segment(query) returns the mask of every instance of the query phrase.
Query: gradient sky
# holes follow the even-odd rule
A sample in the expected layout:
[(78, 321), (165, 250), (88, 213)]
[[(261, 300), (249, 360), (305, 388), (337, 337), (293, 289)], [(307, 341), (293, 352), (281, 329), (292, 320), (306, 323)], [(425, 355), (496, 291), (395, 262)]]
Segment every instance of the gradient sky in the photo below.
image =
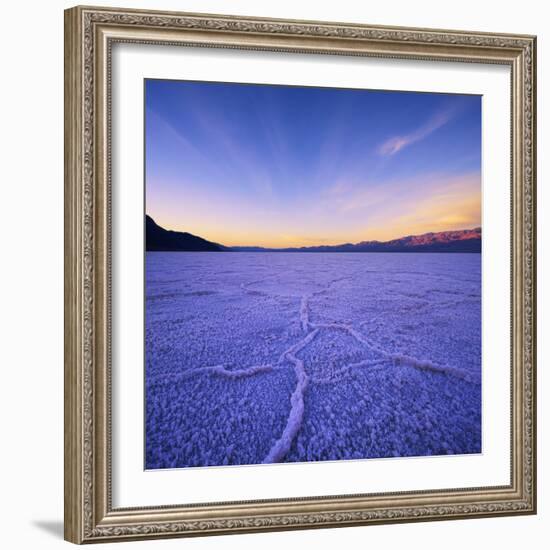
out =
[(389, 239), (432, 231), (472, 228), (481, 225), (481, 96), (459, 95), (177, 81), (147, 79), (146, 84), (146, 211), (161, 227), (188, 232), (225, 245), (256, 245), (272, 247), (306, 246)]

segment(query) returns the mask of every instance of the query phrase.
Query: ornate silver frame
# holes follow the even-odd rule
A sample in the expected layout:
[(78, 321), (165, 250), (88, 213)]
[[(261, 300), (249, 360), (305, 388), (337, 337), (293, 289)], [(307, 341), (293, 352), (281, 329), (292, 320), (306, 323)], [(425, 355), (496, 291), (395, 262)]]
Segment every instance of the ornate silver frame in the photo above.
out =
[[(102, 8), (76, 7), (65, 11), (65, 497), (65, 539), (75, 543), (342, 526), (536, 513), (535, 367), (536, 331), (536, 308), (535, 75), (536, 37), (529, 36), (388, 27)], [(512, 350), (511, 409), (512, 420), (511, 485), (499, 487), (291, 499), (113, 510), (111, 502), (110, 429), (110, 202), (110, 59), (112, 43), (131, 42), (310, 53), (507, 64), (511, 68), (512, 80), (512, 229)]]

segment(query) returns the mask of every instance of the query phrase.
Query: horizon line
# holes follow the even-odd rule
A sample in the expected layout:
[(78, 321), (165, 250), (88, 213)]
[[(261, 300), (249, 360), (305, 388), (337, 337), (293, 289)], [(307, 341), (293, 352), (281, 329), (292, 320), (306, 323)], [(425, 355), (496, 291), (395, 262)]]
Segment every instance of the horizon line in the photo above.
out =
[(145, 213), (145, 218), (149, 218), (159, 227), (166, 231), (170, 231), (176, 233), (185, 233), (202, 239), (227, 249), (260, 249), (277, 251), (310, 249), (321, 248), (334, 248), (342, 246), (354, 246), (365, 243), (380, 244), (387, 244), (394, 241), (397, 241), (411, 237), (420, 237), (429, 235), (470, 231), (477, 231), (482, 232), (482, 226), (478, 225), (468, 228), (450, 229), (439, 231), (428, 231), (420, 233), (411, 233), (402, 235), (398, 237), (387, 240), (379, 240), (377, 239), (367, 240), (339, 242), (335, 244), (323, 244), (311, 245), (274, 247), (258, 245), (226, 245), (220, 242), (212, 241), (199, 234), (188, 231), (182, 231), (174, 229), (170, 229), (158, 224), (154, 218), (149, 214)]

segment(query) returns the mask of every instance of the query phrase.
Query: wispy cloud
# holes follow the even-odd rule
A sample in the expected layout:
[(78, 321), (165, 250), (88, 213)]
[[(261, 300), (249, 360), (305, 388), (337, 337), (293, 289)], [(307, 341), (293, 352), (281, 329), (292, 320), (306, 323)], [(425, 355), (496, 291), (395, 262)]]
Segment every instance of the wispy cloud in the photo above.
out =
[(450, 121), (454, 112), (450, 110), (437, 113), (433, 116), (424, 124), (409, 134), (393, 136), (380, 145), (378, 149), (378, 153), (383, 156), (391, 156), (408, 146), (420, 141), (424, 139)]

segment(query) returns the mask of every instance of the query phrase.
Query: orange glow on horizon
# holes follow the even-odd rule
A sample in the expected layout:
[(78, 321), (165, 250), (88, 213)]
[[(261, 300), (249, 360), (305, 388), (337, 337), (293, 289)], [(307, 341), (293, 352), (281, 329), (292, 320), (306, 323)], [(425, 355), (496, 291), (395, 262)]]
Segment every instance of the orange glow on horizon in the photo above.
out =
[(479, 174), (472, 174), (439, 182), (435, 177), (433, 187), (427, 195), (418, 198), (414, 193), (405, 194), (411, 182), (402, 183), (403, 195), (402, 200), (395, 200), (392, 196), (397, 192), (394, 185), (387, 191), (383, 186), (374, 192), (366, 191), (359, 186), (352, 188), (343, 185), (333, 186), (336, 190), (307, 203), (299, 205), (294, 209), (281, 211), (278, 207), (268, 204), (260, 210), (249, 212), (248, 216), (243, 216), (237, 204), (203, 204), (199, 197), (180, 203), (176, 197), (169, 203), (171, 208), (155, 208), (155, 204), (148, 204), (148, 212), (158, 224), (166, 229), (191, 233), (213, 242), (228, 246), (258, 246), (270, 248), (303, 247), (349, 243), (374, 240), (386, 241), (410, 235), (453, 230), (470, 229), (481, 226), (481, 190)]

